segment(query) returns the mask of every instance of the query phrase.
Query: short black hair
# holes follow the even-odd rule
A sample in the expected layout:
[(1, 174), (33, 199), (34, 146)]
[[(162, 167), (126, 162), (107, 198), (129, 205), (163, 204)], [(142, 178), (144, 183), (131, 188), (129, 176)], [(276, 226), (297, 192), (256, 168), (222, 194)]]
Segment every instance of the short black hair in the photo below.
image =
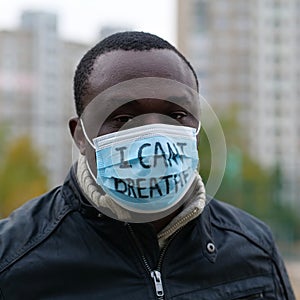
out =
[(186, 63), (193, 73), (197, 84), (197, 89), (199, 88), (197, 76), (193, 68), (187, 59), (171, 44), (158, 36), (148, 33), (136, 31), (125, 31), (116, 33), (109, 36), (99, 42), (84, 55), (77, 67), (74, 78), (74, 94), (76, 110), (78, 116), (82, 115), (84, 108), (82, 97), (86, 94), (88, 87), (88, 80), (93, 68), (95, 60), (102, 54), (116, 50), (135, 51), (145, 51), (155, 49), (168, 49), (174, 51)]

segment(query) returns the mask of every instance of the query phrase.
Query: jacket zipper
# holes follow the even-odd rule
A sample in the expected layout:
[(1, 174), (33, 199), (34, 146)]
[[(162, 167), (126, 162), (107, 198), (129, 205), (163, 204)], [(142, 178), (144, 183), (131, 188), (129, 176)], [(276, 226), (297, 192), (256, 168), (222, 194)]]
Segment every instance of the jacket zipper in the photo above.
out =
[(157, 266), (155, 270), (152, 270), (144, 254), (141, 246), (130, 224), (127, 224), (130, 233), (133, 239), (135, 244), (139, 251), (143, 262), (143, 264), (147, 272), (149, 272), (154, 284), (156, 295), (158, 300), (163, 300), (164, 298), (164, 292), (162, 280), (161, 271), (162, 264), (167, 248), (178, 232), (179, 230), (173, 234), (173, 235), (170, 239), (162, 249), (160, 253), (158, 262)]
[(153, 279), (155, 287), (157, 297), (159, 298), (157, 299), (163, 299), (164, 293), (162, 282), (161, 275), (160, 271), (156, 270), (150, 272), (151, 276)]

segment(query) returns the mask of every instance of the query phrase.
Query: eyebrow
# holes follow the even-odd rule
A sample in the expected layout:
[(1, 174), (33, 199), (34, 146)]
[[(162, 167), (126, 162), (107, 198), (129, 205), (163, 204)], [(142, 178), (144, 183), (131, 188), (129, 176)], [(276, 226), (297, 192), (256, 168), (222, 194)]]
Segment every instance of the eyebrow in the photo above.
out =
[[(96, 97), (91, 101), (89, 105), (93, 106), (92, 111), (94, 112), (98, 111), (101, 106), (101, 113), (104, 113), (103, 109), (103, 105), (106, 106), (105, 112), (106, 110), (109, 115), (126, 104), (131, 106), (139, 106), (139, 102), (136, 101), (143, 99), (142, 98), (136, 99), (129, 99), (132, 97), (124, 96), (120, 95), (107, 95), (106, 99), (103, 99)], [(156, 99), (164, 101), (166, 105), (170, 105), (174, 104), (180, 106), (186, 110), (190, 110), (194, 108), (195, 102), (192, 100), (193, 96), (189, 94), (190, 95), (173, 95), (163, 98), (157, 98), (153, 97), (148, 99)], [(98, 106), (99, 100), (102, 102), (100, 106)]]
[(166, 100), (170, 102), (174, 102), (174, 101), (179, 104), (187, 104), (188, 101), (189, 103), (189, 101), (188, 97), (184, 96), (169, 96)]
[[(188, 103), (186, 97), (180, 97), (172, 96), (165, 99), (155, 98), (145, 98), (145, 100), (149, 99), (150, 100), (154, 99), (157, 100), (164, 101), (164, 104), (170, 106), (175, 104), (175, 105), (183, 107)], [(142, 99), (136, 99), (128, 102), (119, 107), (120, 108), (125, 105), (135, 106), (139, 106), (141, 105), (140, 100), (144, 100)], [(120, 101), (124, 101), (125, 99), (124, 97), (123, 99), (119, 99)], [(117, 99), (116, 100), (117, 102)]]

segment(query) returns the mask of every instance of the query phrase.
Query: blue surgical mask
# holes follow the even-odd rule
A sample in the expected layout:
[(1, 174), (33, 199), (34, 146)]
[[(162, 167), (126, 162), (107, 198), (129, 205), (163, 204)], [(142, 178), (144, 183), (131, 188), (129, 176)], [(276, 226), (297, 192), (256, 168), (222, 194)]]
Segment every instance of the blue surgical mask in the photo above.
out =
[(92, 144), (86, 135), (85, 130), (83, 130), (87, 139), (96, 151), (97, 177), (93, 177), (97, 183), (117, 204), (130, 211), (138, 213), (155, 213), (164, 211), (176, 205), (182, 198), (188, 190), (193, 182), (197, 173), (198, 161), (197, 141), (196, 138), (197, 133), (196, 129), (190, 127), (161, 124), (151, 124), (119, 131), (94, 138)]

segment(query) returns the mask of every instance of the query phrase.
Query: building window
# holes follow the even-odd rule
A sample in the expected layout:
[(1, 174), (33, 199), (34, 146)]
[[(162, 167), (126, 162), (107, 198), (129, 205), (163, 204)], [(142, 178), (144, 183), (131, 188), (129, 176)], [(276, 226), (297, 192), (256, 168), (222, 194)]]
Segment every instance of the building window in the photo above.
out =
[(194, 21), (195, 19), (195, 23), (196, 31), (199, 32), (203, 32), (207, 30), (208, 26), (208, 4), (207, 2), (202, 0), (203, 1), (198, 1), (194, 2), (195, 16)]

